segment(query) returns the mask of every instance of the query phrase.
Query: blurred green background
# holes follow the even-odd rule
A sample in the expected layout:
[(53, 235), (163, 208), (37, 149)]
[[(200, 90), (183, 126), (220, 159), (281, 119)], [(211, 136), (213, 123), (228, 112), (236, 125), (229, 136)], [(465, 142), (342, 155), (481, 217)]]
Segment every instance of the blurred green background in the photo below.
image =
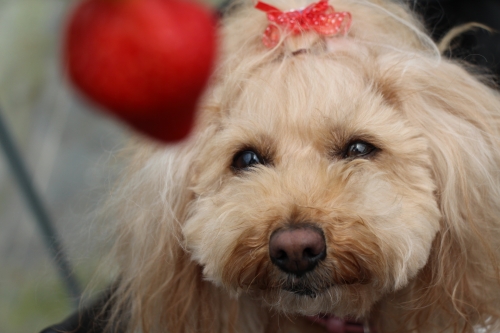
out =
[[(12, 134), (61, 238), (77, 279), (82, 288), (86, 289), (86, 298), (91, 297), (107, 286), (113, 278), (107, 269), (96, 275), (99, 265), (110, 245), (106, 222), (99, 218), (97, 213), (120, 168), (119, 159), (115, 157), (128, 135), (128, 130), (96, 110), (69, 87), (64, 77), (60, 56), (60, 44), (65, 20), (74, 0), (0, 0), (0, 111)], [(4, 154), (0, 150), (0, 332), (19, 333), (35, 333), (62, 320), (74, 311), (74, 300), (71, 300), (43, 241), (40, 229), (13, 179)], [(91, 280), (94, 287), (86, 288)]]
[[(59, 55), (61, 34), (68, 9), (74, 2), (61, 0), (0, 0), (0, 110), (15, 139), (61, 237), (80, 285), (84, 288), (94, 275), (99, 261), (109, 244), (105, 237), (106, 223), (95, 218), (97, 210), (115, 176), (113, 158), (115, 150), (119, 148), (126, 136), (124, 128), (98, 113), (75, 94), (65, 83)], [(4, 155), (0, 151), (0, 332), (19, 333), (39, 332), (47, 326), (60, 321), (74, 310), (74, 303), (69, 297), (41, 236), (40, 230), (13, 180)], [(110, 277), (104, 275), (96, 279), (99, 286), (106, 286)], [(88, 294), (96, 293), (99, 289), (93, 289)]]

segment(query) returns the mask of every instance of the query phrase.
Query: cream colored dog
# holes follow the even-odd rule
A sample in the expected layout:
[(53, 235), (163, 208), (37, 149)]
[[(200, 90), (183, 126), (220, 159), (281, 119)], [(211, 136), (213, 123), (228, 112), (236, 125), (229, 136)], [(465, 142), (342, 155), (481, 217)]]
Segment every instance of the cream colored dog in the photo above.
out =
[[(500, 313), (500, 95), (460, 66), (440, 56), (440, 51), (409, 11), (394, 1), (331, 0), (336, 11), (351, 13), (352, 25), (348, 32), (325, 36), (308, 29), (297, 35), (278, 25), (279, 39), (275, 47), (266, 47), (261, 40), (269, 22), (265, 13), (248, 4), (235, 7), (224, 21), (221, 34), (222, 46), (218, 69), (201, 104), (196, 131), (188, 141), (170, 148), (142, 142), (135, 146), (132, 165), (113, 195), (112, 205), (120, 213), (116, 251), (120, 265), (120, 283), (112, 301), (115, 311), (111, 322), (121, 321), (131, 332), (206, 333), (241, 332), (326, 332), (318, 323), (333, 316), (358, 320), (374, 332), (498, 332)], [(301, 0), (271, 4), (285, 11), (304, 7), (310, 4)]]

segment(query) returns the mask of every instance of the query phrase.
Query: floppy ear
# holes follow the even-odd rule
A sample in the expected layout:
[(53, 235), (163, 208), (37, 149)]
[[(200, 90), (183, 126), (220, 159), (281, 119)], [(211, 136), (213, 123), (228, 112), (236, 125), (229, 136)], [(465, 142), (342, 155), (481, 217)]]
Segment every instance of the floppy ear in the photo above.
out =
[(127, 332), (167, 332), (171, 333), (194, 332), (222, 332), (219, 312), (229, 314), (225, 324), (237, 315), (237, 307), (212, 285), (202, 279), (200, 266), (189, 259), (190, 257), (183, 247), (183, 239), (181, 229), (192, 194), (189, 187), (193, 169), (191, 164), (197, 153), (198, 144), (192, 140), (188, 142), (172, 148), (154, 147), (149, 143), (136, 144), (133, 149), (132, 163), (113, 192), (110, 204), (117, 215), (117, 239), (114, 253), (119, 262), (119, 282), (111, 302), (112, 309), (111, 326), (118, 327), (126, 327)]
[(498, 323), (500, 304), (500, 249), (499, 245), (500, 231), (500, 94), (482, 83), (457, 65), (442, 60), (438, 63), (433, 60), (419, 59), (415, 61), (399, 62), (392, 59), (392, 63), (397, 65), (386, 72), (386, 83), (393, 87), (391, 97), (399, 96), (399, 106), (412, 124), (420, 128), (429, 145), (429, 152), (432, 162), (432, 171), (437, 187), (435, 197), (442, 213), (440, 230), (435, 239), (428, 263), (419, 275), (411, 292), (415, 303), (410, 308), (410, 320), (413, 325), (423, 325), (430, 322), (443, 323), (454, 332), (472, 331), (472, 325), (489, 326)]

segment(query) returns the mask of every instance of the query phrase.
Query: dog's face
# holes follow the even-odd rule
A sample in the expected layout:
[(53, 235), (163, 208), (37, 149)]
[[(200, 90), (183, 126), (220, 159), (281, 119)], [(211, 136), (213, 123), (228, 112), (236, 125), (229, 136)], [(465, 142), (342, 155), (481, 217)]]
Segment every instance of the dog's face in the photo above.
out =
[(309, 54), (301, 54), (258, 68), (242, 82), (237, 94), (228, 97), (226, 91), (218, 92), (231, 101), (227, 108), (213, 113), (211, 122), (218, 127), (204, 144), (194, 165), (195, 173), (191, 184), (194, 194), (183, 230), (186, 245), (193, 259), (201, 265), (206, 279), (235, 293), (248, 293), (280, 311), (300, 314), (334, 313), (338, 315), (361, 315), (384, 294), (402, 288), (426, 264), (433, 240), (439, 227), (440, 214), (437, 206), (427, 143), (420, 133), (378, 87), (376, 64), (359, 66), (367, 60), (347, 53), (336, 57)]

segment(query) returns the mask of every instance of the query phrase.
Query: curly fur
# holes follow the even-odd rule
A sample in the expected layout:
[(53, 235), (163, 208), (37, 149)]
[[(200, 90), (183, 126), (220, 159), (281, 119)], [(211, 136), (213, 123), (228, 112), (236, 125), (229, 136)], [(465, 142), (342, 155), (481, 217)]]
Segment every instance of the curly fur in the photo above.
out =
[[(462, 65), (441, 58), (439, 51), (417, 19), (403, 6), (393, 1), (331, 0), (336, 10), (352, 12), (353, 24), (348, 36), (325, 38), (306, 31), (301, 36), (284, 36), (276, 49), (266, 49), (260, 40), (267, 23), (266, 15), (243, 3), (230, 11), (221, 28), (222, 49), (216, 74), (200, 106), (196, 132), (187, 142), (169, 148), (141, 141), (132, 147), (132, 162), (109, 202), (118, 215), (116, 254), (120, 267), (120, 281), (114, 297), (113, 322), (124, 322), (130, 332), (311, 332), (322, 329), (302, 320), (303, 316), (328, 313), (366, 321), (378, 332), (498, 332), (500, 310), (500, 178), (500, 95), (464, 69)], [(292, 278), (272, 265), (267, 251), (270, 234), (283, 225), (311, 221), (323, 229), (328, 249), (327, 257), (305, 281)], [(271, 162), (237, 174), (230, 168), (234, 154), (250, 146)], [(350, 160), (342, 158), (342, 149), (354, 139), (367, 141), (380, 149), (374, 157)], [(300, 295), (285, 290), (289, 284), (313, 290), (315, 297)], [(284, 10), (306, 6), (305, 0), (274, 4)]]

